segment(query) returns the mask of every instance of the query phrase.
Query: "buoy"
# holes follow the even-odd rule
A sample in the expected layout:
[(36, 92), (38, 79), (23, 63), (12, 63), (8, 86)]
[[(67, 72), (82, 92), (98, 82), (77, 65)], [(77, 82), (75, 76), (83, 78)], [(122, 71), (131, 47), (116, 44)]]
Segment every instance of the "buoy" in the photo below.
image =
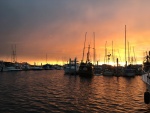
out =
[(150, 94), (147, 90), (144, 94), (144, 100), (145, 104), (149, 104), (150, 102)]

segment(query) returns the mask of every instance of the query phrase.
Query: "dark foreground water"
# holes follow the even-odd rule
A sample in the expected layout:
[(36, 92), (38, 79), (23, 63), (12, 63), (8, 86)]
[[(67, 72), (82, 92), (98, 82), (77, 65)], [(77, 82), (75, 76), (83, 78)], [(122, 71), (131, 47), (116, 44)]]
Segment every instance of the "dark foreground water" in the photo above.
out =
[(136, 113), (150, 112), (150, 106), (144, 104), (143, 99), (143, 95), (145, 91), (146, 86), (141, 79), (141, 76), (137, 76), (132, 78), (118, 77), (95, 76), (91, 79), (81, 78), (78, 76), (74, 76), (64, 75), (63, 70), (51, 70), (49, 71), (42, 71), (12, 72), (8, 72), (0, 73), (0, 113), (54, 113), (52, 112), (59, 113), (99, 113), (120, 112), (125, 113), (129, 112)]

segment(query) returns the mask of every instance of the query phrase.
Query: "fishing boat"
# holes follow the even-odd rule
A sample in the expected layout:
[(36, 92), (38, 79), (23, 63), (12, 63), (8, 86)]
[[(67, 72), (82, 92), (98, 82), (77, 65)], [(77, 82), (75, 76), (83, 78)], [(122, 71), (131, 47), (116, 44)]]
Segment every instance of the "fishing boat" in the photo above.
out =
[(150, 102), (150, 52), (149, 50), (149, 54), (147, 54), (143, 62), (143, 69), (142, 80), (146, 83), (147, 87), (146, 88), (146, 92), (144, 94), (144, 100), (145, 104), (149, 104)]
[(81, 61), (79, 68), (79, 76), (84, 77), (92, 77), (93, 75), (93, 66), (89, 59), (90, 51), (89, 53), (90, 48), (90, 44), (88, 48), (87, 58), (86, 62)]
[(76, 62), (78, 62), (76, 58), (73, 60), (69, 59), (69, 63), (64, 65), (64, 70), (65, 74), (74, 75), (78, 74), (79, 68), (79, 64)]
[(81, 62), (79, 68), (79, 76), (84, 77), (92, 77), (93, 75), (93, 67), (92, 63), (88, 62)]
[(89, 56), (90, 58), (90, 44), (88, 47), (87, 58), (85, 62), (84, 61), (84, 54), (86, 41), (86, 37), (87, 31), (85, 34), (85, 38), (83, 50), (83, 54), (81, 62), (79, 68), (79, 73), (78, 71), (79, 75), (79, 76), (84, 77), (92, 77), (94, 73), (93, 72), (93, 65), (90, 61)]

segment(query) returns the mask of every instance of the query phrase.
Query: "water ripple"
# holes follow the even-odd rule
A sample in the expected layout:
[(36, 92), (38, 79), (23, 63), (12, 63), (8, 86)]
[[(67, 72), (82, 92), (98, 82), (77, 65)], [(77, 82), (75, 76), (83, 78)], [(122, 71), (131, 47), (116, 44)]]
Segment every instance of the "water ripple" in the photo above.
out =
[(118, 113), (131, 112), (138, 113), (145, 112), (150, 112), (150, 106), (145, 105), (143, 101), (143, 94), (146, 88), (146, 87), (142, 80), (140, 76), (132, 77), (134, 78), (117, 77), (95, 76), (89, 79), (83, 78), (78, 77), (80, 76), (74, 76), (64, 75), (64, 72), (61, 70), (50, 70), (48, 71), (38, 71), (16, 72), (0, 73), (0, 109), (1, 113), (31, 113), (29, 112), (36, 113), (53, 113), (51, 112), (60, 113), (87, 113), (92, 112), (90, 113), (101, 112), (106, 113), (111, 112)]

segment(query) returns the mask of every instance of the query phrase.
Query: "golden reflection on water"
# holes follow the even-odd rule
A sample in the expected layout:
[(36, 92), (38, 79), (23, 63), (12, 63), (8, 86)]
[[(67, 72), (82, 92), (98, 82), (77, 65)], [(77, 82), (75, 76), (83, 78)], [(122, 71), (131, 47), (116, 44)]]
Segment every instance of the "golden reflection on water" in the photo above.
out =
[[(53, 70), (51, 71), (37, 71), (25, 72), (5, 73), (1, 73), (0, 80), (0, 93), (5, 95), (1, 96), (1, 101), (4, 104), (0, 104), (0, 109), (5, 107), (5, 105), (10, 104), (7, 102), (14, 103), (15, 107), (10, 105), (10, 110), (14, 111), (18, 108), (23, 111), (25, 110), (29, 111), (34, 109), (35, 111), (48, 112), (106, 112), (149, 112), (150, 110), (148, 106), (144, 104), (143, 95), (146, 89), (146, 84), (142, 81), (141, 76), (137, 76), (130, 78), (125, 77), (107, 76), (95, 76), (92, 78), (82, 78), (78, 76), (70, 75), (64, 75), (64, 73), (61, 69), (60, 71)], [(21, 108), (18, 107), (20, 104)], [(25, 108), (28, 107), (28, 109)]]

